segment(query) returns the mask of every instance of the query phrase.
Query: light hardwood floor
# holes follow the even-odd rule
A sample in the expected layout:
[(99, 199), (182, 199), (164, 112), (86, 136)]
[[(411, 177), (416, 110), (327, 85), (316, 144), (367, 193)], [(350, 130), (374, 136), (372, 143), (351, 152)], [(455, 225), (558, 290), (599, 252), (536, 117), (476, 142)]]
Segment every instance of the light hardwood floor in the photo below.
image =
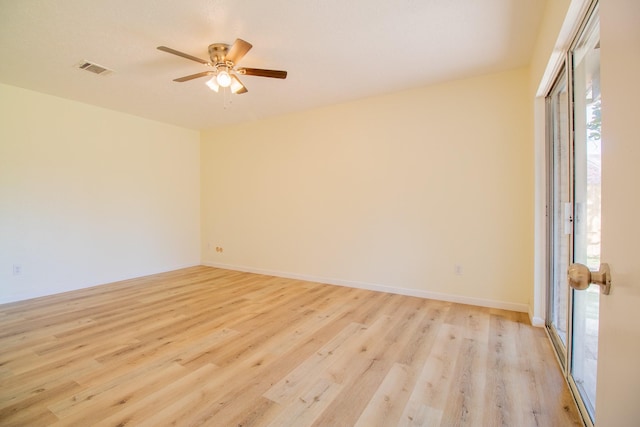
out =
[(22, 302), (0, 305), (0, 425), (129, 426), (195, 425), (232, 426), (582, 426), (543, 329), (531, 327), (525, 314), (211, 268), (197, 267)]

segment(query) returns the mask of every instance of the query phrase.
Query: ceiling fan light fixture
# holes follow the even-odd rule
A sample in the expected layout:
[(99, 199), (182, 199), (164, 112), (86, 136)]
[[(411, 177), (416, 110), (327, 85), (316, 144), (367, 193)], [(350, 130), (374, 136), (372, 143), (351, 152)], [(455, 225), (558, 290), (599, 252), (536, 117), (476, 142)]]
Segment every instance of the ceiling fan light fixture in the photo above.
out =
[(217, 76), (213, 76), (211, 79), (206, 82), (206, 85), (212, 90), (217, 93), (219, 90), (219, 86), (220, 86), (217, 81)]
[(216, 78), (217, 84), (221, 87), (228, 87), (231, 85), (232, 81), (230, 74), (226, 70), (222, 69), (217, 73)]
[(164, 46), (158, 46), (157, 49), (164, 52), (197, 62), (210, 67), (209, 70), (174, 79), (175, 82), (186, 82), (194, 79), (208, 76), (212, 76), (210, 80), (206, 82), (207, 86), (212, 90), (216, 92), (220, 92), (220, 88), (229, 88), (229, 91), (223, 91), (225, 95), (229, 92), (235, 94), (243, 94), (249, 92), (240, 80), (238, 75), (243, 75), (263, 77), (283, 79), (287, 77), (287, 71), (252, 68), (236, 68), (236, 65), (253, 46), (249, 43), (239, 38), (230, 46), (223, 43), (215, 43), (208, 46), (210, 61), (205, 60), (177, 50)]

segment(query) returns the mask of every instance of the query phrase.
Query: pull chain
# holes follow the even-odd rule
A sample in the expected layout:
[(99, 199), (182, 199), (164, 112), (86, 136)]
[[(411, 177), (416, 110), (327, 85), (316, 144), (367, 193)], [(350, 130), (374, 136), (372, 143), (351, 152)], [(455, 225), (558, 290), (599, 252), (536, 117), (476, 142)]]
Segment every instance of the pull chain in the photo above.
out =
[(225, 110), (230, 109), (232, 104), (231, 93), (230, 88), (226, 87), (224, 88), (223, 89), (223, 106)]

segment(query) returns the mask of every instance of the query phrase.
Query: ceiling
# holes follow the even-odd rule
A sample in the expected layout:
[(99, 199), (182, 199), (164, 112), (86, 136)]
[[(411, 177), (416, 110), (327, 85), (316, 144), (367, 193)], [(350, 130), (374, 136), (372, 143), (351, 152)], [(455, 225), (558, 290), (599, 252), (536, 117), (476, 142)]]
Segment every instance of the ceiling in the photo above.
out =
[[(146, 0), (0, 0), (0, 82), (193, 129), (205, 129), (334, 104), (471, 76), (501, 71), (527, 65), (530, 59), (546, 1), (539, 0)], [(205, 84), (207, 77), (177, 84), (172, 79), (208, 70), (207, 66), (156, 50), (160, 44), (208, 60), (207, 47), (213, 43), (232, 43), (237, 37), (249, 41), (254, 47), (240, 62), (239, 66), (284, 70), (289, 72), (286, 80), (249, 76), (241, 77), (249, 93), (227, 96), (209, 90)], [(102, 76), (79, 70), (77, 64), (90, 60), (115, 72)]]

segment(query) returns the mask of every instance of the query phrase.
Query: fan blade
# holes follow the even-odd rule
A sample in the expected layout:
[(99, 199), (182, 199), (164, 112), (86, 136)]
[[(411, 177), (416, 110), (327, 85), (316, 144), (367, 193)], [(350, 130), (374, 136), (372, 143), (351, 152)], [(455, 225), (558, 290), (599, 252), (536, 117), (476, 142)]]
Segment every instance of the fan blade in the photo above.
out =
[(244, 75), (257, 76), (274, 78), (285, 79), (287, 76), (287, 71), (273, 70), (262, 69), (252, 68), (240, 68), (236, 70), (239, 74)]
[(157, 49), (172, 54), (188, 59), (207, 65), (211, 65), (210, 62), (204, 60), (193, 56), (173, 49), (165, 46), (158, 46)]
[(232, 81), (230, 88), (231, 87), (232, 92), (236, 94), (240, 94), (247, 93), (248, 91), (237, 76), (233, 75), (231, 75)]
[(202, 72), (186, 76), (179, 78), (174, 79), (173, 81), (178, 82), (183, 82), (198, 78), (199, 78), (211, 75), (216, 73), (213, 71), (204, 71), (206, 72)]
[(237, 64), (253, 46), (250, 43), (238, 38), (231, 47), (225, 57), (225, 61), (229, 61), (235, 64)]

